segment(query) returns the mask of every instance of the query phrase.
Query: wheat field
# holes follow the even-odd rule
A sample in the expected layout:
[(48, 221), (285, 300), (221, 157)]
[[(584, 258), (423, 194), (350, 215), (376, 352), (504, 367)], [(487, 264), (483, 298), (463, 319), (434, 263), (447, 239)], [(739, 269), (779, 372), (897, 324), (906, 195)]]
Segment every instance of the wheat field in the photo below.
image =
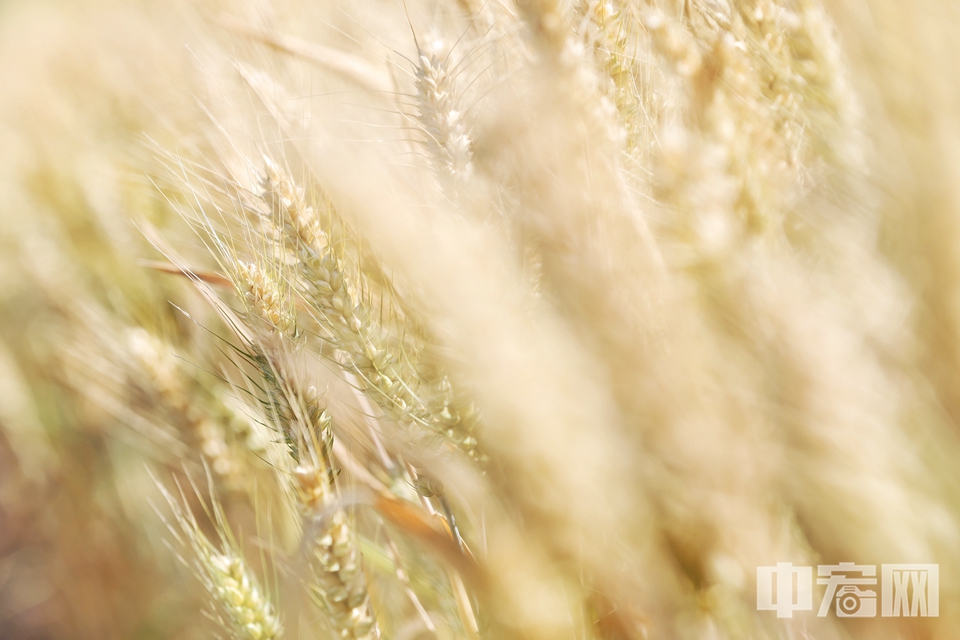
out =
[[(328, 0), (0, 0), (0, 639), (303, 639), (957, 639), (960, 629), (960, 85), (956, 75), (960, 6), (947, 0)], [(867, 607), (885, 565), (937, 565), (940, 582), (912, 582), (899, 615), (845, 615), (816, 568), (849, 563), (877, 570)], [(771, 587), (763, 578), (780, 563), (813, 569)], [(804, 575), (813, 576), (813, 604), (799, 599)], [(917, 593), (939, 589), (939, 606)], [(781, 608), (761, 605), (765, 588)]]

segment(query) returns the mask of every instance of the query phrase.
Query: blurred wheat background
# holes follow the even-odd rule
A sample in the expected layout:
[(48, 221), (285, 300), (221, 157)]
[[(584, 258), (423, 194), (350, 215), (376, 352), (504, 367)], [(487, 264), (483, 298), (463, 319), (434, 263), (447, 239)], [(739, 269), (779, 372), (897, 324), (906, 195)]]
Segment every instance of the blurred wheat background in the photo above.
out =
[[(313, 2), (294, 0), (2, 0), (0, 15), (0, 639), (302, 639), (958, 638), (960, 633), (960, 87), (955, 73), (960, 7), (949, 0), (369, 0)], [(756, 611), (756, 567), (776, 564), (939, 563), (940, 617), (853, 619)]]

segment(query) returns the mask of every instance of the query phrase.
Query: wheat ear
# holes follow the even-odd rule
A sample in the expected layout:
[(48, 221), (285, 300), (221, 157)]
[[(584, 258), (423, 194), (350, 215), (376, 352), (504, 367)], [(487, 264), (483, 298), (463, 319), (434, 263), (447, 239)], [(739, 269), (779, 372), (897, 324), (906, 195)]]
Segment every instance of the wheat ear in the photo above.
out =
[(423, 132), (423, 143), (434, 165), (435, 170), (445, 188), (454, 190), (472, 173), (472, 142), (463, 120), (463, 112), (454, 77), (449, 64), (449, 55), (440, 58), (435, 54), (429, 55), (418, 46), (417, 63), (415, 70), (416, 100), (418, 113), (417, 118)]
[(261, 183), (261, 197), (278, 220), (294, 254), (301, 296), (318, 315), (330, 341), (340, 354), (340, 364), (359, 379), (366, 392), (388, 417), (402, 425), (417, 425), (445, 436), (473, 459), (481, 458), (473, 433), (479, 421), (475, 408), (452, 388), (448, 378), (441, 374), (425, 381), (416, 368), (417, 354), (423, 351), (422, 344), (403, 351), (396, 331), (391, 331), (358, 292), (366, 288), (361, 272), (350, 273), (322, 226), (317, 210), (307, 203), (305, 194), (276, 163), (266, 158), (266, 171)]
[[(329, 617), (330, 623), (340, 637), (352, 640), (371, 640), (379, 636), (360, 560), (355, 533), (346, 512), (340, 507), (332, 456), (334, 437), (330, 417), (321, 407), (318, 393), (314, 387), (301, 385), (287, 363), (284, 347), (290, 344), (292, 321), (283, 311), (288, 308), (285, 293), (265, 271), (242, 262), (234, 274), (236, 288), (243, 292), (246, 304), (269, 328), (269, 333), (257, 332), (255, 326), (248, 324), (254, 338), (247, 346), (253, 350), (248, 359), (259, 369), (263, 382), (268, 416), (287, 442), (295, 467), (291, 475), (298, 510), (304, 523), (300, 548), (308, 556), (311, 576), (307, 588)], [(299, 227), (300, 238), (308, 232), (307, 228)]]
[(214, 544), (203, 532), (193, 513), (184, 506), (186, 499), (181, 493), (181, 500), (175, 499), (163, 486), (157, 483), (174, 515), (179, 531), (168, 524), (168, 529), (180, 543), (192, 551), (194, 570), (210, 596), (211, 616), (233, 640), (278, 640), (283, 637), (282, 624), (275, 607), (248, 566), (227, 522), (221, 507), (214, 496), (213, 512), (216, 528), (220, 538), (220, 545)]

